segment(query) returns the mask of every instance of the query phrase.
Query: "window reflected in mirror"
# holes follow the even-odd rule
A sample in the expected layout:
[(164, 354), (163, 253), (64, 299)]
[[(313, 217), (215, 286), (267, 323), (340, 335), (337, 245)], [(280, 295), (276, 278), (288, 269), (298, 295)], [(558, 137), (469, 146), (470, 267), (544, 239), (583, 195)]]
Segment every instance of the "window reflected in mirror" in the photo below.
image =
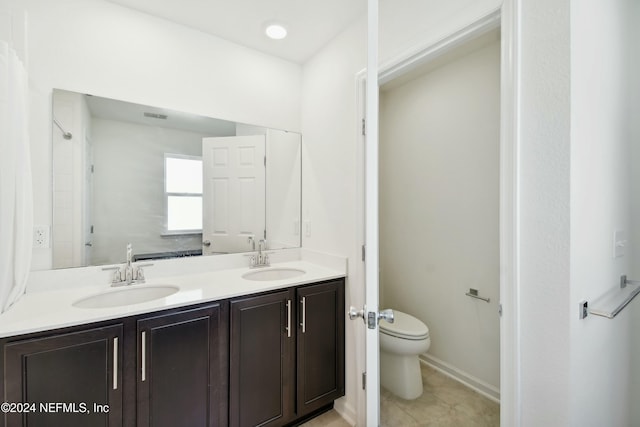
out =
[(301, 175), (301, 134), (278, 130), (56, 89), (53, 94), (53, 117), (71, 131), (73, 137), (68, 139), (52, 125), (53, 181), (53, 218), (52, 241), (54, 268), (62, 268), (119, 263), (124, 261), (126, 244), (131, 242), (136, 261), (199, 255), (236, 253), (252, 251), (251, 239), (267, 239), (269, 249), (300, 247)]

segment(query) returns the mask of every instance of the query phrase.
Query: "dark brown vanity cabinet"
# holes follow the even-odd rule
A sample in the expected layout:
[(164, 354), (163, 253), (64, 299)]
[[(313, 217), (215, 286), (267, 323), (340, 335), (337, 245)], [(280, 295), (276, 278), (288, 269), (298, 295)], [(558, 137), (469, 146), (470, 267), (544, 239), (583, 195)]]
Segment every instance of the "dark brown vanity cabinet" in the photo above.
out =
[(137, 401), (137, 427), (167, 427), (184, 426), (221, 427), (227, 425), (228, 360), (227, 355), (228, 340), (227, 327), (227, 302), (178, 312), (145, 317), (137, 320), (137, 371), (136, 375)]
[(0, 391), (0, 402), (14, 403), (16, 411), (0, 414), (0, 427), (102, 426), (107, 427), (163, 427), (282, 426), (296, 423), (318, 410), (323, 410), (344, 394), (344, 278), (236, 298), (58, 330), (2, 339), (0, 359), (3, 387)]
[(3, 401), (15, 406), (3, 410), (6, 427), (28, 426), (32, 427), (69, 426), (121, 426), (123, 422), (122, 346), (123, 342), (123, 323), (93, 328), (50, 336), (10, 342), (3, 346), (3, 368), (5, 395)]
[[(83, 326), (71, 328), (71, 332), (55, 333), (30, 339), (3, 339), (3, 378), (6, 392), (2, 401), (35, 404), (34, 410), (26, 414), (6, 413), (6, 427), (96, 426), (115, 427), (121, 426), (154, 427), (172, 426), (218, 427), (227, 426), (228, 354), (228, 302), (224, 301), (183, 309), (177, 309), (122, 319), (119, 323), (100, 327)], [(40, 407), (41, 403), (54, 406)]]
[(293, 398), (294, 394), (295, 358), (294, 304), (295, 292), (292, 288), (281, 291), (231, 300), (230, 308), (230, 361), (229, 420), (231, 426), (279, 426), (294, 418)]
[(323, 407), (344, 395), (345, 391), (344, 330), (345, 332), (344, 281), (340, 280), (314, 285), (302, 287), (297, 290), (297, 298), (299, 306), (299, 323), (297, 339), (297, 408), (299, 416), (303, 416)]
[(230, 425), (243, 427), (254, 426), (281, 426), (300, 419), (317, 410), (331, 404), (336, 399), (344, 395), (344, 279), (232, 300), (230, 311)]

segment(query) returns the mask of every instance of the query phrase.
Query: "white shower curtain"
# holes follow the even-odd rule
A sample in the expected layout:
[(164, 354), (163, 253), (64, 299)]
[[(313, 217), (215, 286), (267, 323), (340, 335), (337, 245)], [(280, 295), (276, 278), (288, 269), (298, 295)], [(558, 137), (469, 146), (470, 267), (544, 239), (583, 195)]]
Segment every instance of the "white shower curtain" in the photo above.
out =
[(0, 39), (0, 312), (4, 312), (24, 294), (31, 261), (31, 242), (33, 223), (33, 204), (28, 124), (28, 81), (26, 69), (9, 40)]

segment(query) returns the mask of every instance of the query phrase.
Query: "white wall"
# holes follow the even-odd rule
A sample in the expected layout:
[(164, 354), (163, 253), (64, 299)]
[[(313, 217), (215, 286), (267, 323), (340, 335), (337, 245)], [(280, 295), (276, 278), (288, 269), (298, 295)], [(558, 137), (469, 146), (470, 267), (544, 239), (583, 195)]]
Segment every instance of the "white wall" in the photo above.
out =
[[(625, 80), (628, 86), (627, 95), (628, 108), (626, 117), (629, 124), (629, 139), (631, 146), (631, 198), (632, 206), (631, 258), (630, 277), (634, 279), (640, 277), (640, 221), (636, 220), (640, 217), (640, 168), (636, 167), (640, 164), (640, 122), (636, 119), (640, 114), (640, 81), (637, 77), (640, 73), (640, 52), (637, 46), (633, 41), (640, 39), (640, 28), (637, 24), (640, 14), (640, 3), (629, 0), (627, 4), (625, 43), (627, 62)], [(631, 308), (632, 323), (631, 346), (631, 376), (629, 380), (631, 386), (629, 398), (631, 402), (640, 402), (640, 334), (637, 333), (637, 329), (640, 324), (640, 304), (636, 301)], [(640, 425), (640, 405), (632, 404), (630, 418), (632, 425)]]
[(570, 319), (577, 315), (575, 304), (571, 303), (569, 292), (570, 208), (570, 75), (569, 2), (554, 0), (524, 0), (519, 2), (520, 39), (519, 48), (520, 57), (516, 59), (519, 73), (519, 95), (516, 106), (519, 123), (516, 145), (519, 157), (517, 210), (519, 215), (517, 227), (518, 272), (519, 326), (521, 422), (523, 426), (570, 426)]
[[(359, 120), (356, 116), (356, 74), (366, 66), (366, 21), (363, 17), (326, 46), (305, 64), (303, 70), (302, 101), (303, 165), (303, 247), (348, 257), (349, 274), (346, 292), (346, 305), (363, 305), (363, 278), (357, 275), (357, 265), (360, 261), (359, 246), (362, 242), (357, 241), (357, 228), (360, 224), (356, 214), (358, 207), (356, 184), (358, 129)], [(336, 408), (354, 421), (357, 413), (359, 425), (364, 425), (364, 409), (361, 405), (360, 372), (363, 368), (358, 361), (364, 361), (364, 356), (355, 343), (364, 343), (364, 329), (362, 323), (346, 320), (346, 397), (337, 403)], [(307, 236), (305, 221), (309, 222), (309, 232)]]
[[(54, 87), (230, 120), (296, 131), (300, 130), (300, 103), (301, 69), (299, 65), (266, 55), (190, 29), (101, 0), (8, 0), (18, 8), (27, 10), (29, 20), (28, 49), (31, 90), (31, 130), (36, 208), (34, 224), (51, 224), (51, 92)], [(51, 251), (39, 249), (34, 251), (32, 269), (51, 268)]]
[[(494, 395), (498, 395), (500, 376), (500, 329), (498, 313), (499, 291), (499, 193), (500, 43), (494, 39), (470, 53), (453, 59), (446, 64), (398, 87), (383, 91), (380, 100), (380, 275), (381, 305), (408, 313), (425, 322), (430, 330), (431, 344), (428, 357), (446, 365), (453, 373), (486, 384)], [(489, 304), (466, 296), (470, 288), (478, 289), (480, 295), (491, 300)]]
[(591, 317), (581, 322), (575, 314), (575, 307), (580, 299), (592, 300), (619, 286), (619, 276), (630, 273), (631, 253), (615, 258), (613, 252), (614, 231), (621, 230), (630, 236), (631, 218), (630, 142), (627, 94), (629, 89), (626, 58), (628, 45), (638, 43), (627, 31), (626, 22), (630, 2), (626, 0), (607, 1), (571, 1), (571, 275), (570, 317), (571, 335), (570, 403), (571, 425), (590, 426), (620, 426), (637, 425), (630, 422), (629, 410), (638, 403), (630, 399), (631, 325), (631, 312), (626, 310), (613, 320)]

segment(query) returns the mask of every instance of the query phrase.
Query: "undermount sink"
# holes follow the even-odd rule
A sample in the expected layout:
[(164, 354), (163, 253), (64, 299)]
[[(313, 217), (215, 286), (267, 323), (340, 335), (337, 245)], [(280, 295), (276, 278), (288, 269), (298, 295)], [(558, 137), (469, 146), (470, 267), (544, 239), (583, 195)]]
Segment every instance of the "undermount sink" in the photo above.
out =
[(259, 270), (251, 271), (242, 275), (243, 278), (249, 280), (260, 281), (283, 280), (293, 278), (305, 274), (305, 271), (303, 270), (292, 268), (268, 268)]
[(114, 291), (110, 291), (97, 294), (77, 300), (72, 305), (79, 308), (106, 308), (123, 306), (146, 302), (165, 297), (179, 292), (179, 287), (168, 285), (146, 286), (131, 285), (130, 287), (122, 288)]

